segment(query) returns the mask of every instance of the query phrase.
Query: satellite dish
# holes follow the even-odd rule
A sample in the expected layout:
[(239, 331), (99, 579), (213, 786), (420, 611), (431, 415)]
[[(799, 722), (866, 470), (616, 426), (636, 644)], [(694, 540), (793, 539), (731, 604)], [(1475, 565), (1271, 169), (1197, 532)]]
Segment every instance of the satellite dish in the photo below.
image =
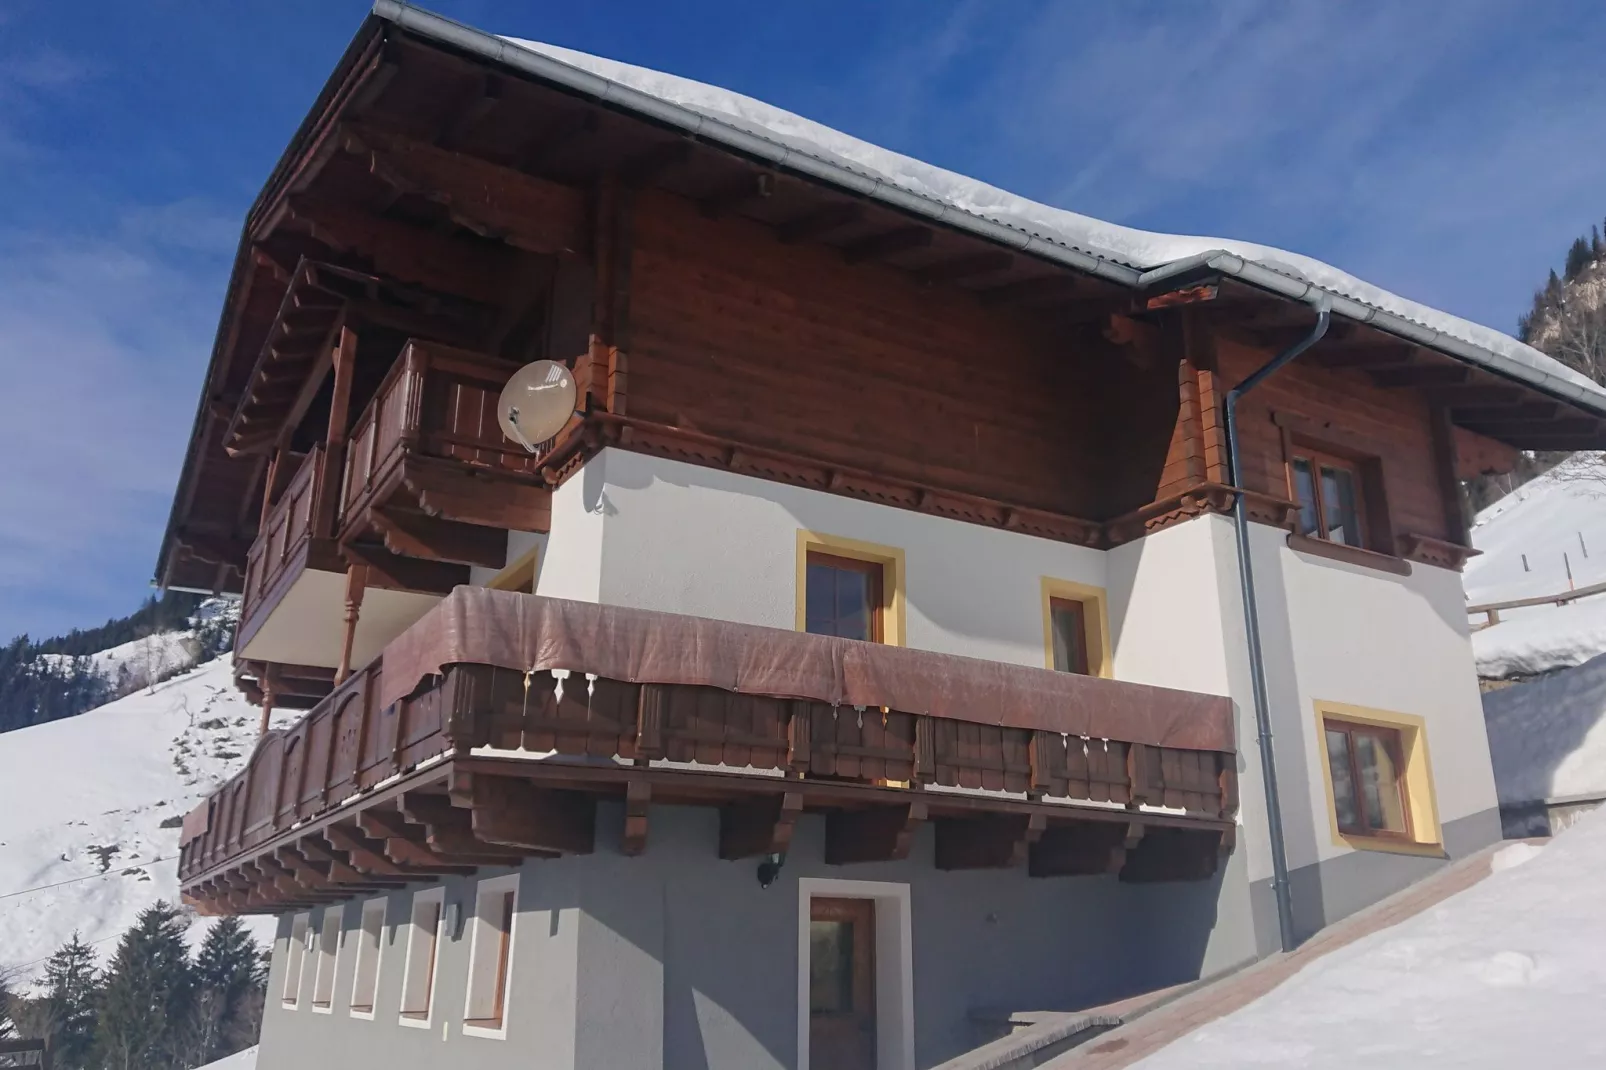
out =
[(575, 413), (576, 383), (566, 366), (551, 360), (539, 360), (523, 366), (511, 376), (501, 392), (497, 406), (498, 420), (503, 433), (531, 453), (537, 452), (537, 445), (554, 437)]

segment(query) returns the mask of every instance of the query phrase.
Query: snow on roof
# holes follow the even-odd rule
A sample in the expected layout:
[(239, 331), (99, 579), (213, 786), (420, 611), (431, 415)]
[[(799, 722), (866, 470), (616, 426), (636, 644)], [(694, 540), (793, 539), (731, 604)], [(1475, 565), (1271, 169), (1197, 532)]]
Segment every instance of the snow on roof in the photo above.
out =
[[(1224, 251), (1279, 274), (1398, 317), (1493, 355), (1493, 364), (1567, 384), (1597, 406), (1606, 408), (1606, 389), (1511, 336), (1399, 296), (1313, 258), (1262, 245), (1229, 239), (1156, 233), (1118, 225), (1014, 195), (997, 187), (880, 147), (753, 98), (715, 86), (541, 42), (504, 37), (500, 41), (714, 121), (718, 124), (842, 169), (905, 194), (1138, 271), (1151, 270), (1216, 251)], [(718, 138), (718, 126), (705, 132)]]

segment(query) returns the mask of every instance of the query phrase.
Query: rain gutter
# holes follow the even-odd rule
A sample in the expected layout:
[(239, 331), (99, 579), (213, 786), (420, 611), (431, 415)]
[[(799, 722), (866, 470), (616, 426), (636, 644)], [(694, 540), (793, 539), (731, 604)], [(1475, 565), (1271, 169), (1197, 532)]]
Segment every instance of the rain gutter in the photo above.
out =
[(1258, 745), (1263, 781), (1275, 896), (1282, 950), (1290, 953), (1297, 946), (1274, 750), (1270, 711), (1251, 552), (1249, 522), (1243, 487), (1242, 464), (1236, 414), (1239, 401), (1273, 374), (1323, 339), (1331, 322), (1330, 296), (1324, 291), (1317, 291), (1308, 302), (1317, 312), (1317, 321), (1306, 335), (1256, 370), (1228, 392), (1224, 404), (1231, 482), (1235, 491), (1233, 511), (1237, 554)]

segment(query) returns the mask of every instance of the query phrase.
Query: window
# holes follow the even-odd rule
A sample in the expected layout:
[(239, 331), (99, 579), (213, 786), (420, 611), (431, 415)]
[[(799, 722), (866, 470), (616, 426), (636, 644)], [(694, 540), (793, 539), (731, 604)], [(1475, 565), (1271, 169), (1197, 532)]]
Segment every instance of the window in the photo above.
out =
[(1062, 598), (1050, 598), (1050, 627), (1052, 651), (1052, 668), (1056, 671), (1086, 675), (1090, 672), (1087, 643), (1086, 608), (1083, 602)]
[(477, 889), (470, 953), (468, 990), (464, 1024), (466, 1029), (499, 1034), (503, 1030), (517, 893), (517, 874), (481, 881)]
[(389, 901), (381, 898), (368, 901), (363, 907), (357, 938), (357, 954), (350, 1011), (353, 1016), (373, 1018), (382, 945), (382, 935)]
[(1329, 790), (1331, 826), (1335, 844), (1361, 849), (1443, 856), (1442, 840), (1435, 802), (1424, 721), (1419, 717), (1328, 702), (1316, 703), (1322, 772)]
[(1362, 475), (1354, 462), (1302, 447), (1296, 447), (1290, 459), (1290, 473), (1293, 495), (1299, 506), (1298, 534), (1309, 536), (1365, 549)]
[(1111, 664), (1105, 590), (1101, 588), (1050, 577), (1042, 577), (1041, 584), (1045, 656), (1045, 666), (1056, 671), (1103, 677), (1111, 676)]
[(881, 643), (883, 634), (881, 607), (883, 581), (881, 564), (812, 551), (807, 554), (806, 603), (806, 632)]
[(287, 945), (282, 1000), (285, 1007), (293, 1007), (298, 1003), (305, 953), (311, 938), (309, 913), (295, 915)]
[(1336, 820), (1341, 831), (1359, 835), (1387, 835), (1408, 836), (1409, 830), (1400, 733), (1396, 730), (1329, 720), (1324, 723), (1330, 775), (1332, 780)]
[(328, 1010), (331, 1004), (338, 961), (338, 951), (341, 933), (342, 912), (340, 907), (326, 907), (323, 912), (318, 938), (317, 959), (313, 998), (313, 1008)]
[(905, 567), (902, 549), (799, 529), (797, 536), (795, 630), (900, 646), (904, 644)]
[(427, 1024), (432, 1010), (433, 985), (437, 962), (437, 948), (443, 912), (444, 889), (438, 888), (424, 892), (414, 893), (409, 926), (401, 1006), (401, 1019), (404, 1024)]

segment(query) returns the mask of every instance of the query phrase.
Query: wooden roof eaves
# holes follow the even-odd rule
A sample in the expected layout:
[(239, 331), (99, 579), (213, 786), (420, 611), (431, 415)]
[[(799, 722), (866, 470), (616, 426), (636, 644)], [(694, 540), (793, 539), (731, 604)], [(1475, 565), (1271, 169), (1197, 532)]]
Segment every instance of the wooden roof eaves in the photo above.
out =
[(284, 181), (319, 132), (338, 109), (338, 98), (347, 98), (379, 69), (379, 55), (388, 23), (372, 14), (366, 17), (278, 161), (246, 215), (225, 293), (224, 312), (220, 318), (168, 520), (160, 543), (153, 582), (158, 588), (167, 586), (173, 569), (176, 538), (194, 504), (197, 474), (208, 437), (217, 430), (212, 402), (220, 379), (229, 366), (238, 331), (238, 317), (247, 302), (257, 269), (253, 246), (257, 226), (263, 207), (281, 191)]

